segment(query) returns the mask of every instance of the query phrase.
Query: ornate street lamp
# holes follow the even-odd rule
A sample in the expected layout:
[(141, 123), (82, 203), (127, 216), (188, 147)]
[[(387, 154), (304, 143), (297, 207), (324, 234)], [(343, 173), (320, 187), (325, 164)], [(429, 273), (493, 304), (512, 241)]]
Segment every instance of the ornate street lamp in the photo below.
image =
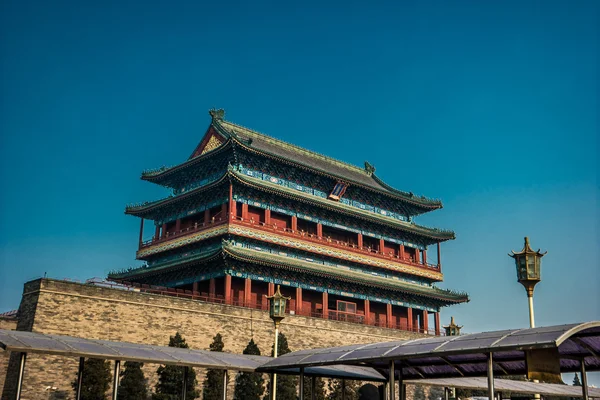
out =
[(525, 288), (527, 293), (529, 306), (530, 326), (531, 328), (535, 328), (533, 304), (533, 294), (535, 285), (541, 280), (541, 259), (547, 252), (541, 254), (539, 249), (536, 251), (532, 250), (530, 246), (528, 237), (525, 237), (524, 248), (518, 253), (513, 251), (509, 256), (515, 259), (518, 282), (522, 284)]
[[(291, 299), (291, 297), (286, 297), (281, 294), (280, 290), (280, 286), (278, 284), (275, 294), (266, 298), (270, 301), (269, 311), (270, 313), (270, 318), (274, 321), (275, 329), (274, 352), (274, 358), (277, 358), (278, 352), (278, 343), (279, 325), (281, 321), (285, 318), (285, 310), (287, 301)], [(276, 398), (276, 374), (273, 374), (272, 379), (272, 399), (275, 400)]]

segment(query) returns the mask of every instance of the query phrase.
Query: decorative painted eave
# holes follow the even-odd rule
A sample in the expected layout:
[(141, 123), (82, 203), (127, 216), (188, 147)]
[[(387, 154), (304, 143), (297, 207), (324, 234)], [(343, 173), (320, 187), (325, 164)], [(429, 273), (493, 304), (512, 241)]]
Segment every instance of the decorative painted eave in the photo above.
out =
[[(274, 138), (239, 125), (223, 120), (217, 120), (212, 123), (221, 133), (230, 137), (236, 145), (249, 152), (258, 154), (298, 168), (314, 172), (332, 179), (346, 181), (354, 186), (398, 200), (422, 209), (423, 213), (444, 207), (440, 200), (429, 199), (423, 196), (417, 196), (412, 193), (398, 190), (388, 185), (374, 174), (374, 168), (366, 161), (364, 169), (320, 154)], [(283, 157), (276, 153), (257, 148), (252, 144), (252, 140), (244, 140), (233, 129), (243, 130), (244, 134), (257, 136), (261, 139), (302, 155), (308, 155), (346, 170), (352, 173), (367, 177), (375, 183), (371, 186), (360, 182), (347, 176), (342, 176), (335, 174), (328, 170), (317, 168), (313, 165), (297, 162)]]
[(168, 187), (172, 187), (163, 183), (167, 178), (178, 172), (187, 168), (196, 166), (204, 162), (209, 161), (216, 156), (232, 149), (232, 142), (228, 137), (227, 140), (219, 147), (206, 153), (190, 159), (180, 164), (169, 167), (164, 166), (156, 169), (142, 171), (141, 179), (147, 181)]
[(347, 215), (386, 225), (392, 228), (419, 235), (438, 241), (454, 240), (455, 236), (454, 232), (431, 228), (411, 223), (398, 220), (393, 218), (352, 207), (342, 203), (329, 200), (297, 191), (259, 179), (250, 177), (231, 169), (230, 172), (235, 179), (242, 184), (248, 185), (260, 190), (269, 192), (300, 201), (308, 203), (336, 212), (341, 212)]
[(168, 197), (154, 201), (127, 205), (125, 210), (125, 214), (137, 216), (141, 214), (180, 200), (193, 196), (215, 187), (227, 180), (230, 174), (228, 171), (225, 171), (221, 177), (210, 183), (177, 195), (171, 195)]
[(161, 264), (161, 265), (151, 267), (147, 265), (120, 270), (110, 271), (108, 275), (107, 279), (111, 280), (120, 281), (135, 278), (142, 278), (158, 274), (164, 272), (165, 270), (174, 271), (185, 267), (194, 262), (198, 263), (205, 262), (209, 262), (221, 256), (222, 251), (221, 247), (213, 250), (202, 253), (181, 263), (174, 262)]
[(357, 283), (369, 286), (376, 286), (383, 289), (398, 291), (427, 298), (432, 298), (452, 304), (460, 303), (469, 301), (468, 294), (432, 287), (425, 287), (417, 285), (374, 276), (369, 274), (348, 270), (336, 271), (334, 267), (320, 266), (317, 264), (297, 259), (235, 246), (224, 240), (223, 249), (223, 253), (225, 257), (231, 257), (236, 260), (256, 263), (275, 268), (287, 267), (295, 270), (299, 272), (306, 272), (326, 278), (330, 278), (356, 284)]

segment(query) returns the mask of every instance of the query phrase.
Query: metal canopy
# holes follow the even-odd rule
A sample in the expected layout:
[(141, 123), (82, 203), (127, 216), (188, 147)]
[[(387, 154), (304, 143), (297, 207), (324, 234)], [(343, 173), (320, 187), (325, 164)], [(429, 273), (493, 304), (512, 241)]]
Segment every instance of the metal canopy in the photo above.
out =
[[(87, 339), (58, 335), (54, 335), (20, 331), (0, 330), (0, 347), (7, 351), (26, 353), (38, 353), (77, 357), (95, 358), (128, 361), (228, 370), (252, 372), (258, 367), (272, 359), (271, 357), (216, 352), (122, 342)], [(372, 368), (356, 366), (331, 366), (323, 367), (306, 368), (304, 372), (306, 376), (317, 376), (370, 381), (386, 381), (384, 377)], [(299, 375), (299, 369), (289, 369), (280, 373)]]
[(589, 371), (600, 370), (600, 321), (593, 322), (516, 330), (509, 330), (445, 337), (438, 337), (308, 350), (293, 352), (272, 360), (257, 370), (265, 372), (278, 372), (283, 369), (328, 365), (360, 365), (373, 367), (382, 370), (388, 370), (390, 361), (396, 361), (396, 373), (406, 379), (482, 376), (487, 373), (488, 354), (493, 353), (494, 375), (518, 375), (527, 373), (525, 350), (552, 348), (558, 348), (561, 372), (580, 372), (581, 360), (585, 360), (585, 369)]
[[(575, 397), (582, 397), (582, 391), (580, 387), (567, 385), (543, 383), (537, 383), (504, 379), (495, 379), (494, 384), (496, 392), (508, 392), (524, 394), (540, 394), (546, 396)], [(487, 390), (488, 386), (487, 379), (480, 377), (473, 377), (469, 378), (453, 378), (431, 379), (405, 381), (405, 384), (419, 384), (442, 387), (446, 387), (461, 388), (475, 390)], [(589, 397), (600, 397), (600, 389), (589, 387)]]

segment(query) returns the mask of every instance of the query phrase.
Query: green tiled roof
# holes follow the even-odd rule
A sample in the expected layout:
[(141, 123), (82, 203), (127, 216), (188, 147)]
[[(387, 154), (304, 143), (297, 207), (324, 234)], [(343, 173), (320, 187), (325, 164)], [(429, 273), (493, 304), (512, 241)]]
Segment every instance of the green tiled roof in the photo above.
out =
[(251, 261), (259, 262), (277, 267), (285, 265), (297, 268), (303, 271), (315, 274), (328, 275), (348, 282), (357, 281), (367, 285), (375, 285), (384, 288), (427, 297), (431, 297), (453, 303), (468, 302), (468, 294), (432, 287), (427, 287), (397, 280), (379, 277), (364, 273), (347, 269), (339, 269), (335, 267), (325, 265), (321, 265), (311, 262), (270, 253), (266, 253), (259, 251), (236, 246), (224, 241), (223, 251), (227, 254), (237, 259)]
[(224, 120), (213, 120), (213, 125), (218, 128), (220, 132), (226, 135), (233, 135), (240, 145), (250, 150), (258, 151), (276, 157), (285, 162), (291, 162), (302, 165), (309, 169), (319, 171), (324, 174), (334, 176), (346, 181), (353, 183), (388, 194), (429, 210), (437, 209), (442, 207), (441, 201), (430, 199), (395, 189), (385, 183), (373, 173), (369, 173), (366, 168), (361, 168), (274, 138), (258, 132)]
[(304, 199), (318, 205), (334, 210), (357, 216), (381, 223), (403, 230), (423, 235), (438, 240), (452, 240), (456, 238), (454, 232), (434, 228), (430, 228), (403, 221), (376, 213), (350, 206), (340, 202), (333, 201), (316, 196), (314, 196), (260, 179), (251, 177), (233, 170), (230, 172), (240, 181), (254, 186), (263, 188), (280, 193), (284, 193), (292, 197), (299, 199)]

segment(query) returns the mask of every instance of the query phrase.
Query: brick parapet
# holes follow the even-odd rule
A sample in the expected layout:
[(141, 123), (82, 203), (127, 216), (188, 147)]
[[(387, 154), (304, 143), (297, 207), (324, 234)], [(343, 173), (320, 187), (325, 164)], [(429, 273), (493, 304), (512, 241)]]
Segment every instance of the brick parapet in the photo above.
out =
[[(49, 279), (39, 279), (25, 284), (19, 313), (20, 317), (17, 329), (43, 333), (67, 335), (79, 337), (161, 345), (167, 345), (170, 336), (180, 331), (192, 349), (208, 349), (215, 333), (222, 333), (226, 351), (240, 353), (252, 337), (264, 354), (269, 354), (273, 343), (273, 324), (267, 312), (229, 305), (214, 304), (183, 298), (130, 291)], [(414, 333), (378, 327), (294, 315), (290, 315), (281, 323), (281, 332), (285, 334), (292, 350), (413, 338), (422, 336)], [(77, 359), (71, 358), (31, 354), (28, 358), (22, 399), (35, 399), (42, 387), (54, 386), (72, 397), (71, 383), (77, 370)], [(144, 369), (152, 387), (155, 382), (156, 365), (147, 365)], [(199, 369), (198, 380), (201, 385), (204, 373)], [(9, 399), (6, 389), (2, 399)]]

